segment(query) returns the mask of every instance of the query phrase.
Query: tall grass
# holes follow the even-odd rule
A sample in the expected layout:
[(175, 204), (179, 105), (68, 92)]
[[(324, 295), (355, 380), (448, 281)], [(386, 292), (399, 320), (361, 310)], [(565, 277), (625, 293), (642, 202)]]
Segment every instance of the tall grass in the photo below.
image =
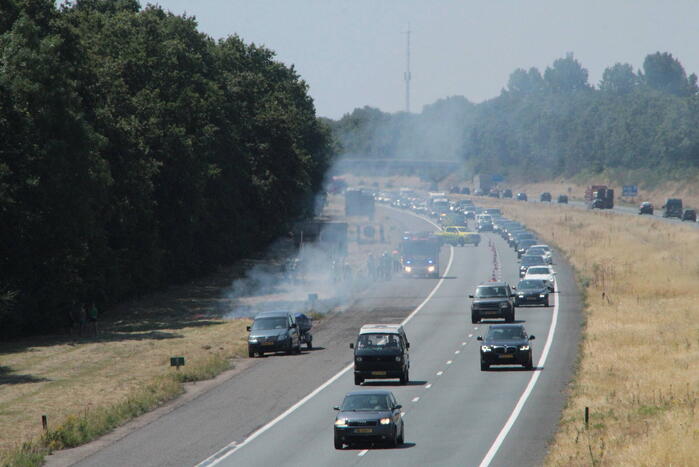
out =
[[(546, 464), (559, 466), (580, 465), (638, 466), (643, 465), (697, 465), (699, 461), (699, 415), (696, 410), (699, 397), (699, 291), (697, 284), (699, 277), (699, 230), (689, 226), (668, 224), (655, 220), (595, 211), (576, 210), (554, 205), (550, 207), (501, 201), (507, 215), (525, 223), (544, 240), (558, 246), (575, 268), (586, 293), (586, 320), (579, 364), (557, 435), (549, 451)], [(584, 407), (589, 407), (591, 415), (588, 427), (583, 426)]]

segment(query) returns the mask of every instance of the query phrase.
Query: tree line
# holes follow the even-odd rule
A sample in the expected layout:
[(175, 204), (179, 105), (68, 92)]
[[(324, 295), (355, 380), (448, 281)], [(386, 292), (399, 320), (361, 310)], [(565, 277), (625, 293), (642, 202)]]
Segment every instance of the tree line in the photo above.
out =
[(70, 307), (92, 301), (104, 305), (201, 274), (266, 246), (295, 220), (309, 214), (333, 153), (329, 128), (318, 119), (306, 85), (294, 69), (275, 61), (273, 52), (233, 36), (216, 41), (197, 30), (195, 18), (171, 14), (156, 6), (141, 7), (137, 0), (82, 0), (57, 6), (53, 0), (0, 0), (0, 269), (0, 335), (6, 337), (48, 331), (65, 322)]
[(369, 107), (359, 108), (330, 124), (345, 153), (357, 157), (429, 157), (437, 159), (453, 158), (465, 161), (468, 173), (488, 172), (531, 181), (536, 181), (558, 177), (611, 177), (620, 182), (644, 182), (649, 184), (699, 173), (699, 100), (696, 74), (688, 75), (679, 60), (668, 53), (657, 52), (646, 56), (641, 69), (635, 71), (631, 65), (618, 63), (606, 69), (600, 82), (595, 87), (589, 83), (588, 72), (571, 53), (556, 60), (542, 72), (535, 68), (514, 70), (499, 96), (476, 105), (461, 97), (443, 99), (425, 108), (420, 114), (388, 113)]

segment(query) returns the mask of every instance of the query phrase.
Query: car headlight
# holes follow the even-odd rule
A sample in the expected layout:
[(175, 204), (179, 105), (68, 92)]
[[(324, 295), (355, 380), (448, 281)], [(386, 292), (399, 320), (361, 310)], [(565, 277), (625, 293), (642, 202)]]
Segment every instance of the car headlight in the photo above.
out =
[(524, 345), (520, 346), (519, 350), (524, 351), (528, 351), (530, 348), (530, 346), (528, 345)]
[(400, 362), (402, 359), (402, 357), (400, 356), (396, 356), (395, 359), (396, 362)]
[(358, 362), (362, 362), (362, 357), (360, 356), (358, 356), (354, 359)]
[(410, 272), (412, 271), (412, 267), (408, 266), (405, 267), (405, 272), (411, 273)]
[(391, 423), (391, 419), (389, 418), (384, 418), (380, 419), (380, 424), (383, 425), (387, 425)]
[(481, 347), (481, 351), (486, 352), (490, 352), (492, 349), (487, 345), (482, 345)]
[(339, 418), (335, 420), (335, 426), (340, 427), (346, 427), (347, 425), (347, 420), (343, 418)]
[(525, 295), (521, 294), (517, 296), (519, 297), (518, 298), (522, 299), (525, 297), (523, 296)]
[(248, 342), (251, 343), (255, 344), (258, 343), (258, 339), (256, 338), (249, 338)]
[(428, 264), (433, 264), (433, 260), (428, 260)]
[(510, 305), (506, 302), (503, 302), (499, 304), (500, 308), (508, 308), (509, 306)]
[(281, 334), (277, 336), (277, 340), (280, 341), (286, 340), (288, 337), (288, 335), (286, 334)]
[(434, 266), (430, 266), (427, 268), (428, 272), (434, 272), (435, 268)]
[(541, 298), (545, 298), (546, 295), (544, 294), (540, 294), (539, 297)]

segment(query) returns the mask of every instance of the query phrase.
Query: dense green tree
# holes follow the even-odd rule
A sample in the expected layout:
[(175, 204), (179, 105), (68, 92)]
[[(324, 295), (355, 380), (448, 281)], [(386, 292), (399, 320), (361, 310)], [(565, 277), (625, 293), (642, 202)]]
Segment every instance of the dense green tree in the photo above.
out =
[(637, 89), (640, 81), (638, 75), (633, 71), (633, 67), (629, 64), (624, 64), (618, 63), (613, 66), (606, 68), (603, 74), (602, 80), (600, 81), (599, 88), (602, 91), (615, 94), (627, 94)]
[(556, 59), (551, 67), (547, 67), (544, 74), (544, 81), (550, 90), (557, 93), (571, 93), (590, 89), (588, 82), (588, 72), (574, 57), (572, 53), (568, 53), (565, 58)]
[(654, 89), (679, 96), (687, 96), (697, 93), (697, 78), (694, 74), (688, 78), (682, 64), (669, 53), (663, 53), (657, 52), (646, 57), (643, 64), (643, 79), (646, 84)]

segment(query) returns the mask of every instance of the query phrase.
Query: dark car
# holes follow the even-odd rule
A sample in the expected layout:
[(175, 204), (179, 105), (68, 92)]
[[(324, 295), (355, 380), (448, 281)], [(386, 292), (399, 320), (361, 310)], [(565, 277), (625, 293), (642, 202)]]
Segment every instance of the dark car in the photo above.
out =
[(512, 198), (513, 196), (512, 190), (510, 189), (505, 189), (504, 191), (503, 189), (502, 197), (505, 198)]
[(663, 206), (663, 217), (674, 217), (681, 218), (683, 213), (683, 204), (682, 199), (674, 198), (669, 198)]
[(528, 201), (528, 199), (526, 193), (520, 192), (516, 194), (516, 199), (520, 201)]
[(335, 416), (334, 429), (334, 449), (343, 449), (344, 445), (370, 441), (381, 441), (388, 442), (393, 448), (404, 443), (404, 424), (401, 411), (402, 407), (391, 392), (386, 390), (374, 390), (350, 392), (346, 395), (341, 406), (334, 407), (339, 413)]
[(568, 196), (562, 194), (558, 196), (557, 201), (560, 204), (568, 204)]
[(485, 191), (483, 189), (477, 188), (479, 189), (475, 189), (473, 193), (476, 196), (483, 196), (485, 195)]
[(308, 350), (312, 350), (312, 335), (310, 331), (312, 328), (312, 318), (301, 312), (296, 312), (295, 316), (299, 331), (302, 342), (306, 343)]
[(550, 292), (548, 284), (543, 280), (527, 279), (523, 279), (516, 285), (515, 300), (515, 305), (519, 307), (526, 305), (542, 305), (548, 307), (549, 305), (549, 294)]
[(499, 190), (495, 189), (491, 189), (490, 191), (489, 189), (488, 195), (489, 197), (498, 198), (500, 197), (500, 193)]
[(647, 214), (652, 215), (654, 214), (654, 208), (651, 202), (642, 202), (640, 206), (639, 207), (639, 215)]
[(282, 311), (269, 311), (258, 313), (254, 318), (253, 325), (246, 327), (249, 332), (248, 343), (249, 357), (253, 358), (256, 354), (261, 356), (265, 353), (283, 351), (290, 353), (300, 353), (301, 349), (301, 343), (299, 330), (293, 313)]
[(409, 380), (409, 373), (410, 363), (408, 350), (410, 346), (402, 326), (398, 324), (366, 324), (360, 330), (356, 343), (350, 343), (350, 348), (354, 349), (354, 373), (355, 385), (359, 385), (368, 379), (385, 379), (398, 378), (401, 384), (407, 384)]
[(682, 221), (689, 221), (696, 222), (697, 218), (695, 209), (686, 209), (683, 214), (682, 217)]
[(524, 276), (527, 270), (530, 266), (534, 266), (547, 265), (548, 263), (543, 256), (533, 255), (524, 255), (521, 257), (521, 261), (519, 274), (520, 278)]
[(540, 201), (543, 202), (551, 202), (552, 197), (550, 192), (542, 192), (540, 196)]
[(482, 284), (477, 287), (474, 295), (469, 295), (473, 300), (471, 307), (472, 323), (477, 323), (486, 318), (501, 318), (508, 322), (514, 321), (515, 317), (515, 307), (513, 299), (514, 297), (511, 287), (505, 282), (491, 282)]
[(461, 192), (461, 194), (469, 195), (470, 193), (470, 189), (467, 187), (462, 187)]
[(524, 239), (518, 239), (516, 245), (516, 249), (518, 258), (521, 258), (529, 248), (537, 244), (539, 242), (535, 237), (534, 239), (530, 238)]
[(485, 338), (480, 337), (476, 338), (483, 343), (480, 347), (480, 357), (481, 371), (485, 371), (489, 369), (491, 365), (521, 365), (530, 371), (533, 367), (532, 350), (530, 341), (535, 339), (535, 336), (528, 336), (523, 325), (519, 324), (499, 324), (490, 326)]

